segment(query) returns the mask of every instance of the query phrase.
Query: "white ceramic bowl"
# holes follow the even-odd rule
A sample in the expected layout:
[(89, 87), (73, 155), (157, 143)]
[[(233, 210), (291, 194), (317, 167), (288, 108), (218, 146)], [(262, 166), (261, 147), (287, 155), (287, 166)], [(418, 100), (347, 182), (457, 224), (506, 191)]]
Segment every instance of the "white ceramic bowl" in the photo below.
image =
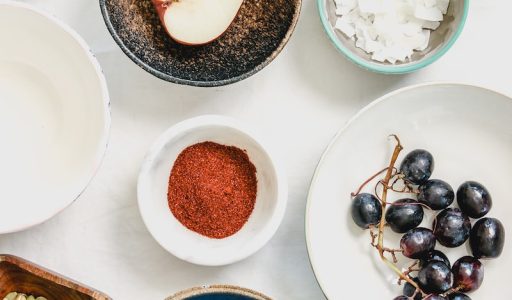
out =
[(106, 148), (110, 124), (109, 101), (105, 80), (96, 60), (83, 40), (70, 28), (53, 17), (22, 3), (0, 0), (0, 135), (1, 139), (0, 156), (0, 209), (3, 213), (0, 223), (0, 233), (18, 231), (43, 222), (53, 216), (73, 202), (85, 188), (99, 167)]
[[(201, 116), (184, 121), (173, 126), (160, 136), (151, 148), (144, 161), (138, 181), (138, 200), (140, 212), (147, 227), (153, 236), (163, 248), (182, 260), (201, 265), (215, 266), (230, 264), (248, 257), (264, 246), (271, 238), (281, 223), (285, 211), (287, 199), (287, 186), (286, 177), (266, 145), (247, 128), (230, 118), (218, 116)], [(213, 239), (203, 236), (184, 227), (173, 215), (168, 206), (167, 198), (168, 182), (171, 168), (180, 152), (189, 146), (204, 141), (211, 141), (222, 144), (235, 146), (246, 150), (251, 161), (257, 169), (257, 195), (255, 207), (248, 221), (238, 233), (223, 239)]]

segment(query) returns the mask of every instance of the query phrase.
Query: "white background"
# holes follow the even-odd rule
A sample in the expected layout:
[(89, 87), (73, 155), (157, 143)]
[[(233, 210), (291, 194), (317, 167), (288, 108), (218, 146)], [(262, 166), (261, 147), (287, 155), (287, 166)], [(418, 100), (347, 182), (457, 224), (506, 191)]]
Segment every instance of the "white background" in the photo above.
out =
[[(512, 67), (512, 16), (512, 2), (507, 0), (472, 0), (467, 25), (459, 40), (445, 56), (431, 66), (414, 74), (399, 76), (388, 76), (369, 73), (349, 63), (331, 46), (320, 24), (315, 1), (304, 0), (301, 18), (291, 41), (278, 58), (261, 72), (242, 82), (225, 87), (206, 89), (175, 85), (155, 78), (138, 67), (124, 55), (107, 32), (96, 0), (25, 0), (52, 13), (79, 32), (97, 55), (106, 75), (112, 101), (112, 121), (111, 142), (101, 169), (84, 194), (61, 214), (44, 224), (23, 232), (0, 236), (0, 253), (11, 253), (33, 261), (105, 292), (117, 299), (161, 299), (182, 289), (204, 284), (223, 283), (240, 285), (258, 290), (278, 299), (322, 299), (322, 294), (314, 278), (307, 256), (304, 233), (304, 213), (309, 182), (322, 152), (338, 129), (357, 111), (376, 98), (397, 88), (420, 82), (441, 80), (471, 83), (488, 87), (512, 95), (512, 77), (508, 72)], [(136, 202), (136, 178), (145, 152), (157, 136), (176, 122), (202, 114), (219, 114), (233, 116), (256, 128), (280, 149), (289, 180), (289, 203), (283, 223), (271, 242), (254, 256), (231, 266), (211, 268), (195, 266), (181, 261), (166, 252), (152, 238), (141, 221)], [(352, 267), (347, 256), (347, 267)]]

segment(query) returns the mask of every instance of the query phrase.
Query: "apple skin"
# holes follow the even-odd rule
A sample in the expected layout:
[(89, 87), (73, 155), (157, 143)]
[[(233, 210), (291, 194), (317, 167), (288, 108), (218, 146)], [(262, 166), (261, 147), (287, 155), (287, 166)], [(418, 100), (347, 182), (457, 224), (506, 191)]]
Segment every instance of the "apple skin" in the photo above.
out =
[(160, 20), (162, 23), (162, 25), (164, 25), (163, 22), (164, 21), (163, 17), (168, 6), (172, 4), (172, 1), (162, 0), (151, 0), (154, 6), (157, 11), (157, 13), (159, 16)]
[(200, 46), (208, 44), (214, 41), (223, 35), (235, 20), (237, 15), (241, 8), (244, 0), (242, 0), (237, 12), (233, 17), (230, 23), (226, 26), (225, 30), (216, 36), (212, 38), (207, 41), (200, 43), (193, 43), (185, 41), (175, 37), (169, 30), (166, 24), (165, 19), (165, 15), (167, 11), (172, 5), (175, 1), (187, 1), (185, 0), (151, 0), (153, 5), (154, 6), (159, 17), (161, 23), (170, 37), (175, 41), (180, 44), (187, 46)]

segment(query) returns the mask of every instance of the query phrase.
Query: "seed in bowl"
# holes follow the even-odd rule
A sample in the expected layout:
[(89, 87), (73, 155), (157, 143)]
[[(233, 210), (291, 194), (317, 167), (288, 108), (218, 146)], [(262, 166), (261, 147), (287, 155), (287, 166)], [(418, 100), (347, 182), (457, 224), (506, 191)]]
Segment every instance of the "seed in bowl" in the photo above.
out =
[(237, 15), (244, 0), (152, 0), (159, 16), (162, 24), (170, 36), (179, 43), (186, 45), (202, 45), (213, 41), (222, 35), (229, 27)]
[(21, 293), (15, 292), (11, 292), (5, 296), (3, 300), (47, 300), (46, 298), (42, 297), (36, 297), (32, 295), (28, 295)]
[(448, 10), (449, 0), (334, 0), (336, 5), (336, 12), (337, 18), (335, 28), (340, 31), (355, 42), (356, 47), (360, 48), (369, 54), (373, 60), (383, 62), (387, 61), (392, 64), (409, 60), (415, 51), (422, 51), (428, 48), (431, 30), (437, 29)]

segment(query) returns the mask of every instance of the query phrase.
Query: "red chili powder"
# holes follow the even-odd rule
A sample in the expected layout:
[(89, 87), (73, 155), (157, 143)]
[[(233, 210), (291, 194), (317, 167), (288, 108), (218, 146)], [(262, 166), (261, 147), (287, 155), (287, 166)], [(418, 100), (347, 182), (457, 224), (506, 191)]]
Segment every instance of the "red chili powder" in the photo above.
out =
[(184, 226), (198, 233), (211, 238), (221, 239), (232, 235), (239, 231), (247, 221), (254, 208), (257, 190), (256, 168), (251, 162), (246, 152), (236, 147), (223, 145), (212, 142), (202, 142), (188, 147), (180, 153), (172, 168), (169, 181), (168, 194), (168, 202), (171, 212)]

